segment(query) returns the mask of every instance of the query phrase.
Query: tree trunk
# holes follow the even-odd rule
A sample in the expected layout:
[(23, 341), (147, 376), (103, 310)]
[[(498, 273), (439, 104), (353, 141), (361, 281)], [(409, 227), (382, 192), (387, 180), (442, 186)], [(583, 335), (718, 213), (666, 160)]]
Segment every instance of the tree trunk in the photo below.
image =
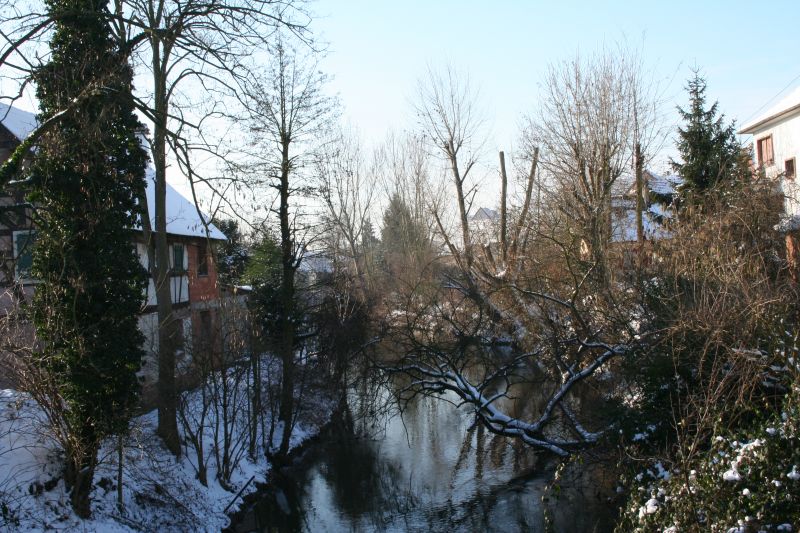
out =
[(461, 175), (455, 150), (451, 145), (448, 150), (454, 182), (456, 189), (458, 205), (465, 261), (467, 270), (471, 269), (473, 261), (471, 238), (466, 203), (463, 188), (464, 179)]
[(289, 154), (289, 145), (288, 141), (283, 144), (281, 176), (279, 187), (280, 201), (279, 213), (281, 234), (282, 272), (280, 300), (282, 309), (281, 324), (280, 354), (282, 363), (282, 383), (279, 419), (283, 424), (283, 433), (279, 453), (282, 458), (288, 454), (292, 426), (294, 406), (294, 348), (295, 326), (293, 318), (294, 312), (295, 286), (294, 287), (295, 261), (292, 236), (289, 218), (289, 175), (290, 171)]
[(175, 384), (175, 366), (176, 352), (180, 344), (180, 322), (176, 320), (172, 309), (169, 262), (169, 252), (166, 231), (166, 148), (167, 121), (166, 76), (160, 69), (159, 51), (157, 47), (154, 51), (155, 113), (153, 143), (152, 148), (155, 172), (155, 265), (150, 265), (155, 284), (158, 316), (158, 420), (157, 432), (168, 449), (176, 456), (180, 456), (180, 444), (177, 423), (177, 398)]
[(500, 222), (500, 238), (502, 258), (504, 269), (507, 265), (507, 253), (508, 249), (507, 240), (507, 177), (504, 152), (500, 151), (499, 156), (500, 160), (501, 182)]
[(643, 166), (641, 146), (638, 142), (635, 147), (634, 163), (636, 192), (636, 218), (637, 242), (639, 245), (639, 253), (641, 253), (641, 249), (645, 238), (644, 233), (643, 217), (644, 205), (643, 174)]
[(67, 456), (65, 478), (66, 485), (71, 488), (70, 501), (74, 512), (80, 517), (85, 519), (91, 517), (90, 498), (93, 478), (96, 465), (97, 446), (92, 446), (90, 450), (83, 448), (75, 450), (67, 450)]

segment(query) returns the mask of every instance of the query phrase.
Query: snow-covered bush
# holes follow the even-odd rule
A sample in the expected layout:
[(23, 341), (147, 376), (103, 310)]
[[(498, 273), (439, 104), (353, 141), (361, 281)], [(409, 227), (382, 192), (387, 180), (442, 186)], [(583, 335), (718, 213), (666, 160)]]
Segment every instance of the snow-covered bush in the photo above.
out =
[(710, 447), (680, 468), (667, 472), (660, 465), (637, 474), (631, 481), (629, 499), (617, 531), (647, 532), (656, 531), (718, 531), (722, 532), (795, 531), (800, 527), (800, 386), (796, 385), (784, 404), (784, 409), (748, 430), (714, 436)]

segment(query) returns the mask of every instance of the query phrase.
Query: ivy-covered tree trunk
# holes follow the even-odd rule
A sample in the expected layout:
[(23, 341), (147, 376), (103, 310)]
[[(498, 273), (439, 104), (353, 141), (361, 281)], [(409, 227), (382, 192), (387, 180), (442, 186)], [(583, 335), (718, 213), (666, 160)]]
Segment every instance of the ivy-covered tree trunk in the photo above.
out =
[(71, 106), (71, 110), (39, 139), (31, 166), (29, 198), (37, 207), (34, 223), (37, 231), (32, 274), (39, 280), (33, 300), (32, 314), (41, 347), (38, 362), (48, 381), (52, 404), (60, 406), (60, 413), (50, 415), (66, 455), (65, 474), (75, 512), (84, 518), (90, 515), (90, 494), (99, 445), (105, 437), (125, 430), (138, 392), (136, 373), (141, 363), (143, 338), (137, 325), (146, 278), (133, 247), (131, 230), (140, 212), (136, 198), (143, 192), (146, 157), (135, 132), (141, 126), (134, 114), (131, 92), (132, 72), (127, 58), (118, 53), (107, 22), (106, 0), (48, 0), (49, 15), (56, 21), (52, 39), (50, 61), (36, 72), (37, 95), (40, 103), (40, 122)]

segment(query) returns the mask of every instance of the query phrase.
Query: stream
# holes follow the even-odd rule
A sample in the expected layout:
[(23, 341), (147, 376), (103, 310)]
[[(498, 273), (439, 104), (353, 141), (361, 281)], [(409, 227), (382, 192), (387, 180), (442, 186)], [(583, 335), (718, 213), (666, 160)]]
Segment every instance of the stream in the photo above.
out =
[(381, 408), (391, 393), (386, 384), (381, 384), (370, 394), (353, 390), (349, 396), (349, 407), (292, 466), (271, 475), (270, 483), (248, 510), (238, 516), (230, 530), (238, 532), (294, 531), (325, 532), (354, 531), (379, 532), (423, 531), (427, 532), (474, 531), (546, 531), (545, 516), (549, 514), (553, 531), (608, 531), (610, 514), (592, 491), (560, 490), (556, 503), (543, 504), (546, 485), (553, 478), (553, 459), (517, 441), (494, 435), (477, 425), (468, 407), (457, 407), (448, 395), (441, 398), (417, 397), (404, 406), (402, 413)]

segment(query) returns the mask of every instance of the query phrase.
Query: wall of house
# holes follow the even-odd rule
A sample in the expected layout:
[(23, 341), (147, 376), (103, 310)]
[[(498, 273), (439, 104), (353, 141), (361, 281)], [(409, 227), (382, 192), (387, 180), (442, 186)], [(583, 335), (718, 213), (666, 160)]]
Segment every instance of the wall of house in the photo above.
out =
[[(201, 238), (170, 236), (170, 267), (175, 272), (171, 278), (172, 299), (174, 306), (173, 311), (182, 324), (183, 337), (182, 348), (176, 355), (176, 377), (180, 388), (194, 385), (198, 375), (198, 370), (217, 364), (221, 356), (222, 340), (220, 310), (220, 293), (217, 283), (217, 274), (212, 261), (208, 260), (208, 275), (199, 275), (198, 263)], [(158, 370), (157, 360), (158, 348), (158, 321), (156, 309), (155, 285), (150, 278), (147, 293), (147, 309), (139, 318), (139, 326), (145, 337), (145, 360), (140, 373), (143, 389), (142, 398), (143, 404), (150, 405), (155, 401)], [(175, 268), (172, 247), (175, 243), (184, 247), (184, 263)], [(143, 243), (137, 243), (137, 251), (141, 265), (147, 267), (147, 250)]]
[(797, 176), (792, 180), (783, 179), (784, 163), (787, 159), (795, 158), (795, 167), (800, 163), (800, 110), (790, 115), (782, 118), (780, 122), (757, 130), (753, 136), (753, 150), (757, 165), (757, 141), (772, 134), (773, 142), (774, 164), (763, 168), (768, 178), (780, 178), (780, 183), (784, 198), (784, 207), (786, 215), (795, 216), (800, 216), (800, 186)]
[[(23, 200), (20, 194), (5, 190), (0, 190), (0, 286), (8, 285), (13, 281), (14, 263), (13, 231), (25, 229), (29, 226), (29, 213), (27, 209), (15, 206)], [(20, 142), (2, 126), (0, 126), (0, 162), (4, 162)]]
[[(189, 277), (187, 273), (189, 269), (189, 260), (186, 251), (187, 245), (180, 240), (169, 240), (170, 252), (170, 268), (174, 271), (170, 278), (170, 286), (172, 298), (172, 303), (176, 305), (188, 303), (190, 298), (190, 290)], [(184, 263), (176, 270), (173, 262), (172, 245), (178, 243), (184, 245)], [(155, 284), (153, 279), (149, 278), (145, 296), (147, 307), (153, 307), (157, 305)], [(146, 269), (148, 264), (146, 246), (140, 242), (136, 242), (136, 249), (139, 259), (141, 265)]]
[[(154, 406), (157, 399), (158, 365), (158, 313), (154, 310), (139, 315), (138, 325), (145, 338), (143, 348), (145, 353), (141, 368), (137, 374), (140, 378), (142, 388), (141, 401), (144, 407)], [(192, 365), (191, 349), (192, 327), (191, 313), (188, 307), (174, 309), (175, 318), (182, 323), (182, 332), (184, 340), (184, 349), (179, 350), (176, 354), (176, 377), (178, 381), (178, 387), (183, 388), (185, 384), (191, 381), (190, 377)]]
[(203, 245), (202, 243), (195, 242), (187, 246), (188, 255), (189, 297), (190, 303), (205, 302), (218, 299), (220, 295), (218, 284), (217, 274), (214, 262), (211, 259), (210, 248), (206, 256), (207, 274), (202, 275), (198, 273), (200, 269), (199, 260), (200, 250)]

